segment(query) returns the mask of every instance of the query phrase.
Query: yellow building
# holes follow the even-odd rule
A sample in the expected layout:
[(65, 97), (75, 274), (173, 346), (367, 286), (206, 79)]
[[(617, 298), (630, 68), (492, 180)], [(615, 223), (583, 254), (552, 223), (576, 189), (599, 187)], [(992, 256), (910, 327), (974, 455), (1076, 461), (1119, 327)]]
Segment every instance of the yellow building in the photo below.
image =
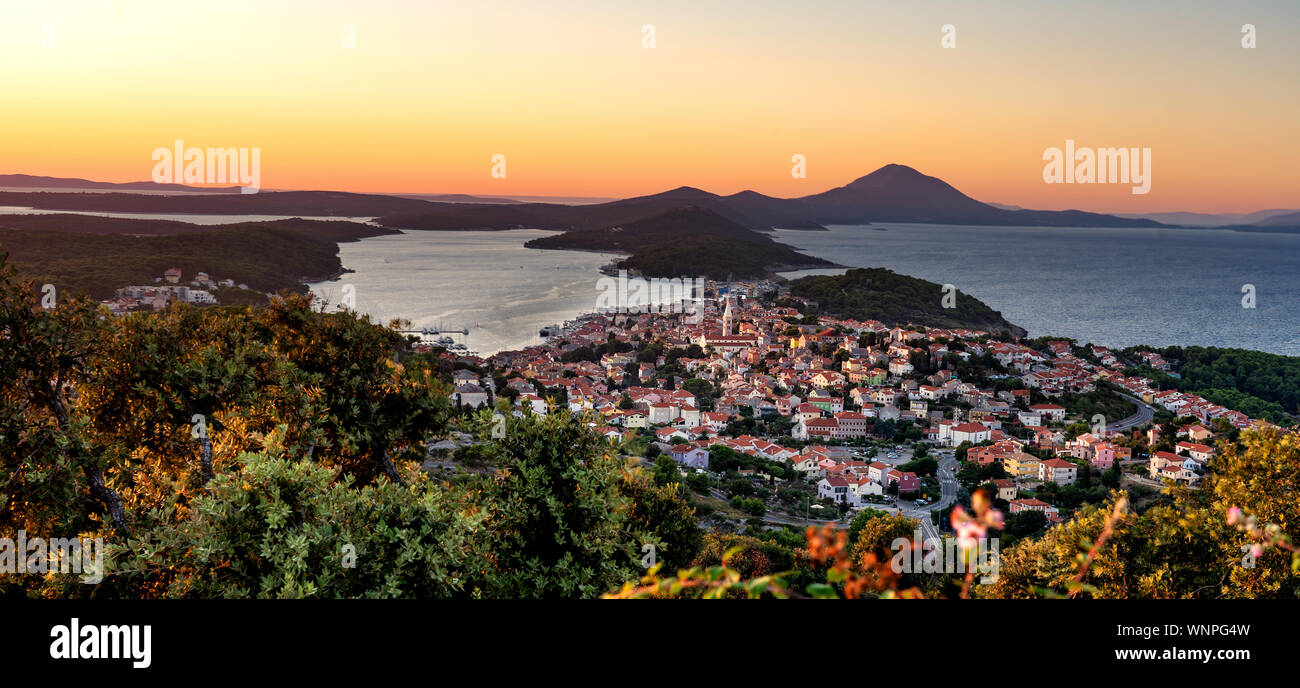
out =
[(1041, 461), (1035, 456), (1022, 452), (1014, 452), (1005, 456), (1002, 460), (1004, 470), (1015, 479), (1036, 479), (1039, 474)]

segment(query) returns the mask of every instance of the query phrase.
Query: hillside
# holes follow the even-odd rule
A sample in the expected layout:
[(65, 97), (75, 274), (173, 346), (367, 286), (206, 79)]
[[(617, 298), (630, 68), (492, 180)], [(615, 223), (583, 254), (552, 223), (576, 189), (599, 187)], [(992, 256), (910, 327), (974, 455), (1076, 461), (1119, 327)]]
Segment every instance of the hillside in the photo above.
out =
[(790, 294), (817, 301), (819, 312), (830, 316), (863, 320), (874, 319), (891, 325), (909, 323), (938, 327), (978, 329), (993, 332), (1006, 332), (1018, 337), (1027, 335), (1025, 330), (1009, 322), (998, 312), (973, 297), (958, 291), (955, 308), (947, 309), (942, 306), (943, 291), (941, 285), (916, 278), (898, 274), (883, 268), (850, 269), (841, 276), (810, 276), (791, 281)]
[[(284, 221), (207, 226), (111, 218), (74, 217), (59, 229), (39, 225), (59, 222), (62, 215), (0, 217), (0, 248), (23, 277), (54, 284), (61, 292), (86, 293), (97, 299), (109, 298), (118, 287), (134, 284), (150, 284), (168, 268), (177, 266), (187, 276), (203, 271), (218, 279), (228, 278), (261, 292), (303, 291), (302, 282), (327, 279), (342, 272), (337, 243), (393, 231), (355, 223), (293, 219)], [(162, 235), (159, 230), (166, 228), (176, 230)], [(106, 232), (107, 224), (119, 231)]]
[(1300, 212), (1292, 212), (1290, 213), (1273, 216), (1253, 224), (1253, 226), (1264, 227), (1300, 227)]
[(630, 254), (620, 266), (638, 270), (647, 275), (671, 277), (703, 275), (717, 279), (761, 277), (780, 269), (834, 266), (830, 262), (802, 254), (787, 245), (776, 242), (766, 235), (740, 225), (708, 208), (687, 205), (627, 223), (596, 229), (577, 230), (529, 241), (526, 245), (531, 248), (613, 251)]

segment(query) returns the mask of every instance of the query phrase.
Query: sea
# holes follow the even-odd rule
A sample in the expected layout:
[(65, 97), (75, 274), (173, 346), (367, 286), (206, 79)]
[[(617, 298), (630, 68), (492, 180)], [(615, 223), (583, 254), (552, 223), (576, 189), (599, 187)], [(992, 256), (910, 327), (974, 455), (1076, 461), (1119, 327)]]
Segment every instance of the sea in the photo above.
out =
[[(1235, 347), (1300, 356), (1300, 234), (1164, 228), (1033, 228), (882, 223), (866, 226), (832, 226), (826, 231), (776, 230), (775, 239), (846, 267), (880, 267), (954, 287), (983, 301), (1033, 336), (1059, 336), (1116, 348), (1140, 344)], [(407, 232), (340, 244), (340, 256), (347, 273), (332, 281), (308, 285), (314, 292), (337, 305), (347, 297), (379, 323), (405, 319), (412, 330), (436, 329), (482, 355), (541, 343), (540, 330), (595, 310), (600, 292), (598, 269), (618, 256), (607, 253), (527, 249), (524, 242), (553, 233), (537, 229), (501, 231)], [(120, 216), (216, 224), (274, 217), (124, 214)], [(843, 272), (843, 268), (782, 273), (786, 278)], [(6, 207), (0, 214), (34, 211)]]
[[(1109, 347), (1189, 345), (1247, 348), (1285, 355), (1300, 355), (1300, 234), (1248, 232), (1214, 229), (1130, 228), (1046, 228), (963, 226), (882, 223), (868, 226), (831, 226), (828, 231), (776, 230), (776, 238), (805, 252), (850, 267), (881, 267), (941, 284), (949, 284), (999, 310), (1006, 319), (1028, 330), (1030, 336), (1062, 336)], [(808, 270), (783, 274), (787, 279), (813, 274), (837, 274), (844, 270)]]

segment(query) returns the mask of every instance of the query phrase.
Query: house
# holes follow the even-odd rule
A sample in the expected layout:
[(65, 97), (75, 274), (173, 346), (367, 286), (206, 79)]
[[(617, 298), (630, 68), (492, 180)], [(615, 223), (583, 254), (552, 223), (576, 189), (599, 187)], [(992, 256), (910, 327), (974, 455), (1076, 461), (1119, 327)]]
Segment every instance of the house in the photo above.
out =
[(865, 437), (867, 430), (867, 417), (863, 414), (850, 411), (842, 411), (834, 414), (834, 419), (837, 424), (836, 430), (832, 435), (837, 438), (848, 438)]
[(670, 443), (673, 438), (679, 438), (688, 441), (692, 438), (681, 428), (671, 427), (665, 428), (659, 428), (655, 430), (656, 439), (661, 442)]
[(1013, 452), (1002, 458), (1003, 469), (1014, 478), (1021, 479), (1033, 479), (1038, 477), (1040, 472), (1039, 464), (1042, 462), (1035, 456), (1022, 452)]
[(994, 479), (993, 483), (997, 491), (996, 498), (1005, 501), (1009, 502), (1015, 499), (1018, 493), (1016, 485), (1014, 481), (1010, 479)]
[(1199, 481), (1200, 475), (1194, 471), (1184, 466), (1172, 464), (1163, 467), (1153, 475), (1154, 478), (1161, 479), (1167, 479), (1193, 486)]
[(680, 465), (691, 468), (708, 468), (710, 455), (706, 449), (699, 447), (692, 447), (674, 446), (671, 452), (672, 458)]
[(729, 418), (727, 414), (718, 412), (706, 412), (701, 415), (701, 424), (710, 430), (716, 432), (720, 432), (726, 425)]
[(1059, 512), (1056, 507), (1037, 499), (1029, 498), (1014, 499), (1010, 503), (1010, 511), (1013, 515), (1024, 511), (1028, 511), (1032, 510), (1041, 512), (1050, 522), (1059, 519)]
[(1053, 422), (1064, 422), (1066, 409), (1062, 406), (1054, 404), (1035, 404), (1030, 406), (1029, 410), (1047, 418)]
[(792, 429), (792, 436), (798, 440), (819, 439), (823, 440), (833, 438), (838, 431), (838, 422), (832, 418), (814, 418), (805, 421), (801, 421)]
[(534, 394), (521, 394), (516, 400), (515, 404), (522, 408), (527, 405), (534, 414), (546, 414), (547, 410), (546, 403), (544, 399)]
[(1066, 443), (1066, 448), (1070, 451), (1070, 455), (1075, 458), (1089, 460), (1093, 457), (1095, 446), (1102, 441), (1100, 438), (1090, 433), (1083, 433), (1071, 441)]
[(884, 489), (881, 483), (872, 480), (865, 476), (857, 476), (855, 483), (853, 478), (850, 478), (850, 491), (854, 493), (859, 499), (865, 496), (883, 496)]
[(479, 381), (479, 376), (471, 371), (462, 369), (453, 372), (452, 377), (453, 384), (457, 386), (468, 384), (478, 385)]
[(1214, 435), (1210, 430), (1199, 424), (1194, 424), (1179, 429), (1178, 434), (1179, 437), (1184, 437), (1193, 442), (1200, 442)]
[(1077, 478), (1078, 467), (1075, 463), (1056, 458), (1041, 461), (1039, 465), (1039, 480), (1046, 482), (1054, 482), (1060, 485), (1068, 485), (1074, 483)]
[(643, 412), (636, 409), (625, 411), (622, 416), (622, 425), (626, 428), (644, 428), (648, 427), (648, 416)]
[(1043, 424), (1043, 416), (1037, 412), (1029, 411), (1021, 411), (1017, 413), (1017, 418), (1022, 425), (1028, 427), (1041, 427)]
[(475, 384), (462, 384), (456, 386), (453, 400), (460, 405), (475, 408), (482, 406), (488, 403), (488, 395), (484, 390)]
[(1176, 451), (1187, 454), (1202, 464), (1207, 463), (1214, 454), (1214, 449), (1207, 445), (1187, 441), (1177, 442), (1175, 447)]
[(972, 444), (978, 444), (990, 439), (991, 429), (984, 425), (979, 423), (969, 423), (969, 422), (952, 426), (951, 431), (951, 441), (953, 445), (959, 445), (964, 442), (969, 442)]
[(904, 494), (918, 491), (920, 487), (919, 477), (914, 472), (902, 472), (895, 469), (890, 469), (885, 475), (884, 484), (897, 483), (897, 490), (899, 494)]
[(655, 403), (649, 405), (649, 422), (652, 424), (667, 424), (672, 422), (680, 416), (680, 410), (678, 406), (668, 403)]
[[(1181, 471), (1186, 470), (1194, 473), (1200, 468), (1200, 464), (1190, 456), (1183, 456), (1165, 451), (1158, 451), (1151, 455), (1151, 460), (1148, 464), (1148, 473), (1154, 479), (1159, 480), (1163, 477), (1173, 477), (1173, 480), (1192, 481), (1185, 476)], [(1173, 476), (1165, 472), (1165, 468), (1173, 468)]]
[(795, 470), (806, 475), (819, 475), (821, 471), (818, 461), (818, 456), (814, 454), (803, 454), (795, 457), (791, 459), (791, 464)]
[(872, 480), (879, 483), (883, 483), (885, 478), (886, 473), (890, 470), (890, 466), (882, 462), (873, 462), (868, 465), (867, 477)]
[(792, 417), (792, 420), (797, 423), (808, 420), (822, 417), (822, 409), (810, 403), (801, 403), (796, 408)]
[[(834, 397), (814, 395), (809, 397), (806, 403), (816, 407), (822, 411), (829, 413), (835, 413), (843, 411), (842, 399)], [(804, 405), (800, 404), (800, 410)]]
[(824, 499), (829, 498), (839, 503), (848, 503), (849, 487), (849, 479), (842, 477), (827, 477), (821, 479), (818, 483), (818, 499)]
[(165, 281), (171, 284), (178, 284), (182, 276), (182, 271), (178, 268), (168, 268), (164, 273), (164, 277)]
[(1103, 441), (1094, 445), (1093, 450), (1093, 455), (1090, 460), (1091, 464), (1101, 470), (1106, 470), (1112, 467), (1116, 458), (1116, 452), (1117, 446), (1110, 442)]

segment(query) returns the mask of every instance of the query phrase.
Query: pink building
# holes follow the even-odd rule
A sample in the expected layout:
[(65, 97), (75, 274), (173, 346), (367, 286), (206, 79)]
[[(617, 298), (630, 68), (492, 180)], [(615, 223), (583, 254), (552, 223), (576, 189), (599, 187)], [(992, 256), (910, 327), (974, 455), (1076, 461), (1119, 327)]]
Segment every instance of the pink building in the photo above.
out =
[(1101, 442), (1094, 445), (1094, 452), (1090, 461), (1092, 465), (1101, 470), (1106, 470), (1111, 468), (1114, 463), (1116, 446), (1109, 442)]

